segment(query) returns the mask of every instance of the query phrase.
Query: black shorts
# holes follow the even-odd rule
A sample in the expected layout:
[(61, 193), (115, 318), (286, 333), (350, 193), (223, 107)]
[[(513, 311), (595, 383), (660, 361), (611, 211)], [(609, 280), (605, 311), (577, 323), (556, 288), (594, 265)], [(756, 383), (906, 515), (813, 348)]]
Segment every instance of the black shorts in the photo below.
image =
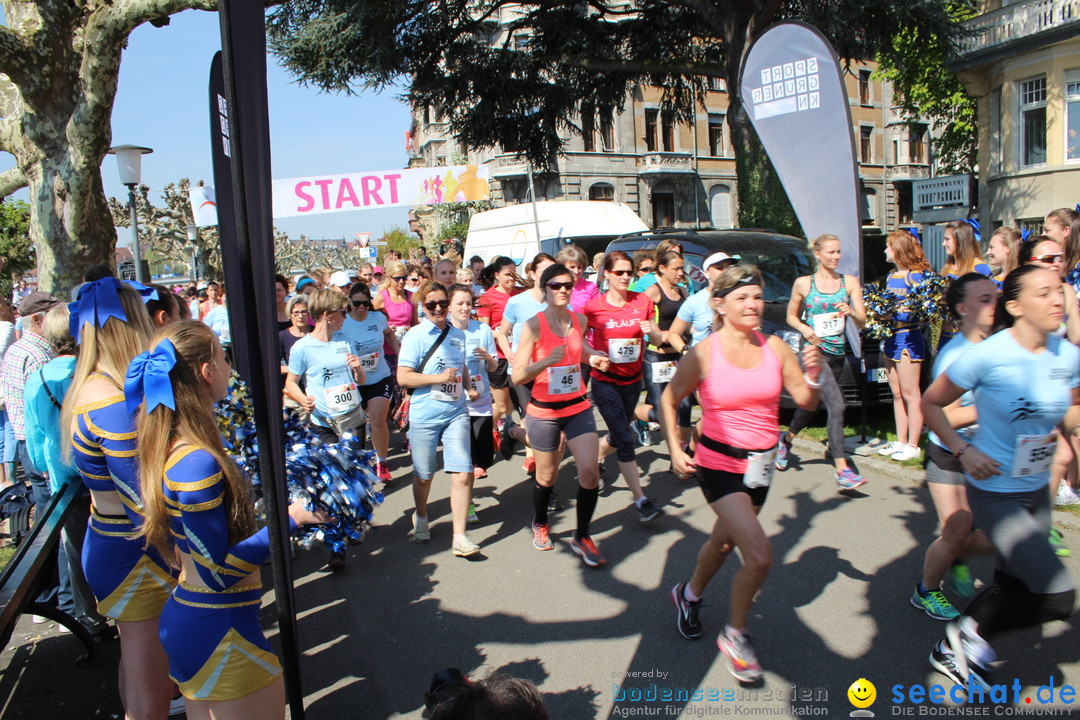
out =
[(696, 473), (698, 482), (709, 504), (735, 492), (742, 492), (748, 494), (754, 507), (763, 506), (770, 487), (749, 488), (743, 482), (743, 474), (699, 466)]
[(940, 447), (932, 441), (927, 443), (924, 464), (926, 471), (926, 481), (932, 483), (963, 486), (966, 482), (964, 469), (959, 459), (949, 451)]
[(473, 465), (486, 470), (492, 466), (494, 458), (493, 417), (489, 416), (470, 416), (471, 434), (471, 450)]
[(369, 401), (376, 398), (381, 398), (390, 399), (393, 392), (393, 384), (389, 375), (387, 377), (368, 385), (364, 385), (360, 386), (361, 405), (366, 411)]
[(526, 414), (525, 423), (529, 445), (535, 450), (541, 452), (555, 452), (561, 443), (561, 438), (564, 434), (568, 441), (589, 433), (597, 433), (592, 406), (571, 416), (553, 419), (542, 419)]
[(495, 370), (488, 372), (488, 377), (491, 389), (500, 389), (508, 387), (509, 383), (508, 360), (504, 358), (498, 358)]
[(516, 385), (511, 383), (510, 387), (514, 394), (517, 400), (519, 409), (523, 416), (526, 414), (525, 411), (531, 401), (533, 382), (530, 382), (523, 385)]

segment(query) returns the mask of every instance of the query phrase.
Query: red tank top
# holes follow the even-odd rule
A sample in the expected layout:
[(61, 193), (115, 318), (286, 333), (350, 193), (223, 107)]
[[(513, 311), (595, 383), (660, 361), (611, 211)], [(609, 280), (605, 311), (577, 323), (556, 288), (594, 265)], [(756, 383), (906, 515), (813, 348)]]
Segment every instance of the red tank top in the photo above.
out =
[(571, 323), (564, 337), (557, 335), (549, 325), (546, 312), (537, 315), (539, 326), (539, 335), (534, 345), (531, 361), (535, 362), (550, 355), (557, 347), (565, 347), (566, 351), (562, 360), (557, 364), (543, 370), (534, 381), (531, 393), (531, 400), (527, 409), (527, 414), (543, 419), (553, 419), (567, 417), (592, 408), (584, 391), (581, 368), (583, 332), (575, 315), (571, 314)]
[(608, 372), (594, 368), (591, 373), (593, 378), (618, 384), (628, 384), (639, 381), (642, 373), (643, 334), (640, 328), (640, 321), (649, 319), (653, 313), (653, 303), (645, 293), (628, 292), (626, 303), (620, 307), (615, 307), (608, 303), (606, 295), (600, 295), (589, 300), (584, 311), (591, 333), (590, 344), (595, 349), (607, 353), (611, 361)]

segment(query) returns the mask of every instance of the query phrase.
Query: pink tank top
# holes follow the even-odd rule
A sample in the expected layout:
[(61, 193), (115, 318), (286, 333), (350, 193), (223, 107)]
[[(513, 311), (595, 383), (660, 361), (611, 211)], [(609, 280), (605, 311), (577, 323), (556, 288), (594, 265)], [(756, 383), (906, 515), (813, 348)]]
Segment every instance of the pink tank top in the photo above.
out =
[[(720, 333), (714, 333), (708, 339), (711, 349), (708, 373), (698, 389), (699, 400), (703, 410), (703, 432), (705, 436), (737, 448), (749, 450), (763, 450), (771, 448), (777, 444), (779, 400), (782, 386), (782, 365), (780, 359), (768, 345), (766, 337), (756, 333), (762, 348), (763, 359), (760, 365), (752, 369), (743, 369), (730, 364), (723, 351)], [(694, 456), (700, 466), (741, 474), (746, 470), (747, 460), (734, 458), (698, 444)]]
[[(385, 289), (380, 292), (384, 300), (384, 310), (388, 320), (388, 324), (391, 329), (411, 327), (415, 313), (415, 307), (411, 301), (412, 293), (405, 290), (407, 301), (397, 302), (392, 301), (389, 291)], [(387, 356), (395, 354), (389, 343), (384, 343), (384, 352)]]

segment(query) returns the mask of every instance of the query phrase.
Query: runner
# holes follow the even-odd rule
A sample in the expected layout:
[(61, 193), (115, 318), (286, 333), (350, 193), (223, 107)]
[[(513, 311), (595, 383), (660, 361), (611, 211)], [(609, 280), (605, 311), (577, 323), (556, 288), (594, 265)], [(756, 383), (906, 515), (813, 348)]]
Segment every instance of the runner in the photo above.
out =
[[(867, 482), (847, 462), (844, 440), (844, 420), (845, 402), (839, 383), (849, 352), (846, 330), (848, 317), (859, 329), (865, 325), (866, 313), (863, 305), (861, 285), (855, 276), (841, 274), (837, 270), (842, 254), (840, 239), (834, 235), (824, 233), (809, 244), (819, 266), (813, 275), (800, 277), (794, 282), (787, 309), (787, 323), (802, 334), (807, 343), (822, 350), (826, 371), (822, 371), (822, 394), (827, 413), (828, 448), (836, 470), (835, 478), (839, 490), (853, 490)], [(792, 442), (800, 431), (808, 425), (816, 413), (797, 409), (787, 432), (781, 433), (777, 449), (776, 470), (787, 470)]]
[[(489, 373), (497, 367), (495, 342), (491, 329), (477, 320), (471, 318), (473, 300), (471, 284), (455, 284), (449, 289), (450, 299), (450, 319), (454, 326), (466, 334), (466, 361), (472, 385), (477, 391), (477, 399), (468, 403), (471, 431), (473, 469), (474, 479), (487, 477), (486, 470), (493, 464), (494, 454), (492, 411), (492, 397), (490, 391)], [(469, 515), (469, 523), (477, 522), (475, 510), (471, 505)]]
[[(683, 637), (696, 640), (703, 632), (698, 616), (705, 587), (736, 546), (743, 561), (732, 583), (729, 621), (716, 642), (727, 659), (729, 671), (743, 683), (761, 678), (761, 669), (746, 629), (752, 603), (772, 564), (770, 542), (757, 518), (768, 492), (773, 471), (781, 387), (804, 409), (813, 409), (819, 401), (818, 380), (823, 369), (819, 349), (811, 345), (804, 353), (805, 373), (791, 349), (777, 336), (764, 336), (758, 331), (764, 312), (761, 275), (756, 268), (737, 266), (725, 271), (712, 287), (720, 327), (706, 341), (688, 351), (662, 398), (661, 410), (669, 451), (676, 470), (684, 474), (698, 473), (698, 481), (717, 518), (710, 536), (699, 553), (695, 570), (689, 582), (679, 582), (670, 593), (678, 612), (677, 628)], [(703, 411), (702, 436), (694, 458), (690, 458), (675, 439), (677, 406), (696, 388)]]
[[(685, 263), (680, 250), (671, 249), (658, 254), (656, 269), (657, 281), (642, 292), (654, 303), (655, 311), (653, 320), (656, 328), (663, 334), (663, 342), (656, 344), (650, 342), (645, 352), (645, 370), (646, 406), (639, 409), (639, 418), (644, 414), (648, 419), (647, 423), (639, 419), (636, 424), (640, 442), (644, 445), (652, 444), (651, 432), (659, 429), (659, 406), (661, 394), (675, 372), (680, 356), (668, 340), (670, 327), (687, 296), (685, 286), (683, 288)], [(691, 416), (692, 404), (687, 400), (679, 409), (679, 432), (680, 442), (685, 445), (690, 439)]]
[[(712, 332), (715, 315), (712, 305), (711, 286), (723, 271), (735, 264), (739, 259), (722, 252), (712, 253), (702, 264), (708, 281), (706, 286), (689, 297), (681, 306), (669, 329), (667, 339), (672, 348), (681, 354), (700, 342)], [(683, 336), (690, 332), (690, 342), (684, 341)]]
[[(896, 328), (893, 335), (883, 341), (882, 352), (892, 395), (897, 439), (878, 450), (878, 454), (900, 461), (918, 458), (921, 453), (918, 445), (922, 430), (922, 413), (920, 408), (921, 390), (920, 386), (921, 364), (928, 356), (927, 345), (921, 325), (911, 322), (909, 312), (902, 306), (892, 315)], [(886, 283), (887, 289), (900, 297), (906, 297), (930, 269), (918, 241), (907, 230), (898, 230), (887, 235), (886, 260), (894, 264), (897, 270), (890, 274)]]
[(663, 511), (643, 493), (635, 452), (635, 441), (630, 426), (641, 395), (642, 375), (642, 341), (646, 335), (659, 342), (662, 334), (652, 326), (653, 304), (645, 294), (628, 292), (633, 273), (633, 262), (623, 251), (613, 251), (604, 256), (603, 275), (609, 288), (605, 294), (594, 298), (586, 304), (584, 313), (591, 333), (590, 345), (609, 356), (610, 364), (606, 371), (593, 367), (591, 397), (608, 427), (608, 434), (599, 440), (599, 461), (616, 451), (620, 470), (631, 490), (641, 522), (649, 522)]
[[(481, 284), (488, 288), (479, 299), (476, 312), (478, 320), (488, 325), (493, 331), (500, 327), (506, 305), (510, 298), (520, 292), (518, 285), (519, 278), (516, 273), (516, 264), (508, 257), (498, 256), (481, 273)], [(508, 358), (500, 347), (497, 354), (497, 367), (490, 375), (493, 404), (493, 422), (496, 438), (502, 427), (503, 418), (508, 418), (512, 408), (512, 402), (509, 384)]]
[[(967, 495), (975, 525), (987, 535), (997, 554), (994, 581), (973, 600), (962, 617), (947, 626), (947, 639), (938, 643), (929, 657), (931, 665), (960, 684), (973, 684), (987, 690), (991, 683), (991, 663), (997, 659), (988, 641), (1006, 630), (1034, 626), (1071, 615), (1075, 601), (1075, 584), (1047, 540), (1051, 521), (1050, 497), (1046, 487), (1056, 439), (1053, 428), (1062, 422), (1069, 438), (1080, 429), (1080, 349), (1055, 335), (1064, 317), (1059, 275), (1051, 271), (1027, 264), (1007, 276), (996, 312), (997, 323), (1006, 328), (957, 358), (927, 391), (924, 404), (929, 425), (961, 463), (967, 479)], [(980, 425), (974, 444), (961, 437), (949, 422), (944, 410), (969, 390), (973, 391)]]
[[(942, 275), (951, 280), (969, 272), (976, 272), (988, 277), (993, 275), (991, 268), (980, 256), (980, 244), (979, 224), (974, 220), (960, 220), (945, 224), (943, 246), (947, 254), (946, 262), (942, 269)], [(942, 325), (937, 348), (938, 353), (957, 334), (957, 327), (950, 320), (944, 320)]]
[(534, 515), (532, 526), (534, 547), (539, 550), (551, 550), (554, 546), (549, 536), (548, 505), (558, 470), (557, 453), (563, 436), (574, 457), (579, 485), (576, 504), (577, 526), (570, 547), (589, 566), (600, 566), (606, 562), (589, 534), (589, 527), (598, 499), (598, 439), (592, 409), (581, 382), (581, 362), (584, 357), (595, 368), (607, 370), (610, 364), (606, 356), (595, 352), (584, 343), (585, 317), (570, 312), (568, 308), (574, 282), (573, 276), (565, 266), (554, 264), (545, 270), (540, 279), (548, 306), (545, 310), (525, 323), (516, 351), (512, 379), (517, 386), (533, 383), (530, 401), (526, 411), (526, 426), (529, 442), (534, 450), (537, 466), (533, 493)]
[[(922, 578), (910, 599), (911, 604), (937, 620), (951, 620), (960, 615), (940, 589), (947, 572), (954, 590), (965, 599), (974, 594), (974, 584), (964, 558), (992, 553), (993, 549), (982, 530), (972, 532), (971, 513), (967, 500), (962, 464), (945, 447), (938, 435), (931, 430), (926, 453), (926, 480), (941, 526), (941, 534), (928, 548), (925, 555)], [(933, 368), (934, 379), (943, 374), (954, 361), (992, 332), (998, 291), (993, 281), (978, 273), (968, 273), (950, 283), (945, 301), (951, 313), (961, 319), (961, 334), (936, 356)], [(974, 424), (977, 420), (973, 397), (967, 392), (961, 399), (949, 406), (947, 415), (951, 426), (958, 429), (967, 442), (975, 437)]]

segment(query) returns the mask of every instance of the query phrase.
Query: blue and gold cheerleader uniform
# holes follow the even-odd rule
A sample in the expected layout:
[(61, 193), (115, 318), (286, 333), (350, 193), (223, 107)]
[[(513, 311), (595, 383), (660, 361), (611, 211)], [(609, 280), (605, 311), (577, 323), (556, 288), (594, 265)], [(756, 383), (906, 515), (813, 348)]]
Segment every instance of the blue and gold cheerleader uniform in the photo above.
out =
[(115, 492), (124, 506), (125, 515), (102, 515), (92, 506), (82, 557), (83, 570), (98, 603), (98, 612), (120, 622), (137, 622), (158, 617), (176, 582), (173, 572), (154, 549), (146, 549), (144, 540), (134, 537), (143, 520), (143, 510), (137, 470), (135, 415), (127, 410), (124, 392), (118, 389), (117, 395), (73, 409), (74, 427), (72, 438), (74, 464), (88, 489), (95, 493)]
[(203, 448), (187, 444), (175, 450), (166, 463), (163, 481), (165, 502), (176, 548), (190, 555), (205, 587), (188, 584), (183, 577), (162, 613), (158, 632), (170, 663), (170, 675), (187, 699), (209, 701), (238, 699), (275, 682), (282, 668), (260, 626), (261, 584), (244, 583), (270, 555), (267, 528), (231, 545), (225, 506), (225, 480), (217, 459)]
[[(898, 325), (891, 336), (883, 341), (882, 351), (889, 360), (898, 363), (905, 353), (912, 362), (923, 362), (927, 356), (927, 347), (925, 337), (920, 324), (911, 321), (911, 313), (898, 311), (894, 313), (893, 319)], [(916, 271), (898, 271), (890, 274), (886, 284), (887, 290), (902, 298), (907, 296), (911, 289), (923, 280), (923, 273)]]

